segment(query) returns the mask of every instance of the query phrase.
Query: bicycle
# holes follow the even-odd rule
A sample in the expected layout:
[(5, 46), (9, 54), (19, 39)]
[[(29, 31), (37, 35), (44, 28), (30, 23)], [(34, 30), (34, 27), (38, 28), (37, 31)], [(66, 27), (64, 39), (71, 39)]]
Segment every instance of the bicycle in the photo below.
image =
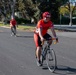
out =
[(12, 32), (11, 36), (15, 35), (16, 37), (16, 26), (12, 26), (11, 29), (11, 34)]
[[(48, 40), (44, 47), (42, 46), (41, 58), (42, 66), (45, 59), (47, 66), (49, 70), (49, 71), (54, 72), (57, 67), (57, 63), (55, 51), (51, 48), (50, 47)], [(55, 38), (51, 39), (54, 40), (54, 39)], [(53, 43), (56, 44), (56, 42)], [(44, 44), (43, 43), (43, 45), (44, 45)]]

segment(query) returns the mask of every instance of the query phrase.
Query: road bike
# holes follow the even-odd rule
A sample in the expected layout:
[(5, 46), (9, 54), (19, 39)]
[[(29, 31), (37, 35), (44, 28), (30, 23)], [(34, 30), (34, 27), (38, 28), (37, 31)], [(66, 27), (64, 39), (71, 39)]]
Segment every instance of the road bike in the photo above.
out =
[[(54, 49), (51, 48), (48, 41), (46, 41), (46, 43), (44, 47), (42, 46), (41, 58), (42, 66), (45, 60), (46, 61), (47, 69), (48, 67), (49, 71), (54, 72), (57, 67), (57, 63), (56, 56)], [(53, 43), (56, 44), (56, 42)], [(54, 38), (53, 39), (54, 41)], [(44, 44), (43, 43), (43, 45), (44, 45)]]
[(16, 37), (16, 26), (12, 26), (11, 29), (11, 36), (15, 35)]

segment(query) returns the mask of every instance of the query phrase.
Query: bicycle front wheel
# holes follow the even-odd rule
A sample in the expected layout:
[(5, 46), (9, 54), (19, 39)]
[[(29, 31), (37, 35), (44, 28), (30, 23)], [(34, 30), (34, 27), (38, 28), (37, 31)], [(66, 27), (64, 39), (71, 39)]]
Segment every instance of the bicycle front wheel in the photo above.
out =
[(53, 49), (52, 49), (48, 51), (47, 52), (46, 57), (46, 61), (48, 68), (51, 72), (54, 72), (57, 65), (56, 56), (56, 55)]

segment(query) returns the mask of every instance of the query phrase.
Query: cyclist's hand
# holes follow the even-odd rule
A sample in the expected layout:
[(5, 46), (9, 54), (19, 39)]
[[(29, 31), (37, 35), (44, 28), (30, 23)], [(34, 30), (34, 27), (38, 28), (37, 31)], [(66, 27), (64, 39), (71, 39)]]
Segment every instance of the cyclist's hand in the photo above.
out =
[(46, 40), (42, 37), (41, 39), (42, 45), (44, 44), (44, 40)]
[(41, 39), (42, 43), (44, 40), (44, 38), (42, 36)]
[(56, 43), (58, 43), (58, 37), (56, 37)]
[(58, 38), (56, 36), (54, 43), (55, 44), (59, 43), (58, 42)]

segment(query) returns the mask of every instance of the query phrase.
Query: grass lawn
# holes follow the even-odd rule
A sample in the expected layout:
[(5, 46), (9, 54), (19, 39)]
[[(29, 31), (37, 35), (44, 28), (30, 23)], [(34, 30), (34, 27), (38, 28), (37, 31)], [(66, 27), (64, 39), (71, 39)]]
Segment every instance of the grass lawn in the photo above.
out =
[[(31, 24), (26, 24), (24, 25), (18, 25), (18, 28), (16, 29), (22, 30), (33, 31), (35, 29), (35, 25)], [(3, 23), (0, 23), (0, 26), (10, 27), (10, 25), (8, 24), (4, 25)]]
[[(27, 24), (23, 25), (18, 25), (18, 28), (17, 29), (25, 31), (34, 31), (36, 26), (33, 24)], [(0, 23), (0, 26), (10, 27), (10, 25), (8, 24), (4, 25), (3, 23)], [(57, 29), (56, 31), (58, 31)]]
[(26, 24), (28, 25), (18, 25), (18, 28), (22, 30), (34, 30), (35, 28), (35, 26), (34, 25), (30, 25)]

